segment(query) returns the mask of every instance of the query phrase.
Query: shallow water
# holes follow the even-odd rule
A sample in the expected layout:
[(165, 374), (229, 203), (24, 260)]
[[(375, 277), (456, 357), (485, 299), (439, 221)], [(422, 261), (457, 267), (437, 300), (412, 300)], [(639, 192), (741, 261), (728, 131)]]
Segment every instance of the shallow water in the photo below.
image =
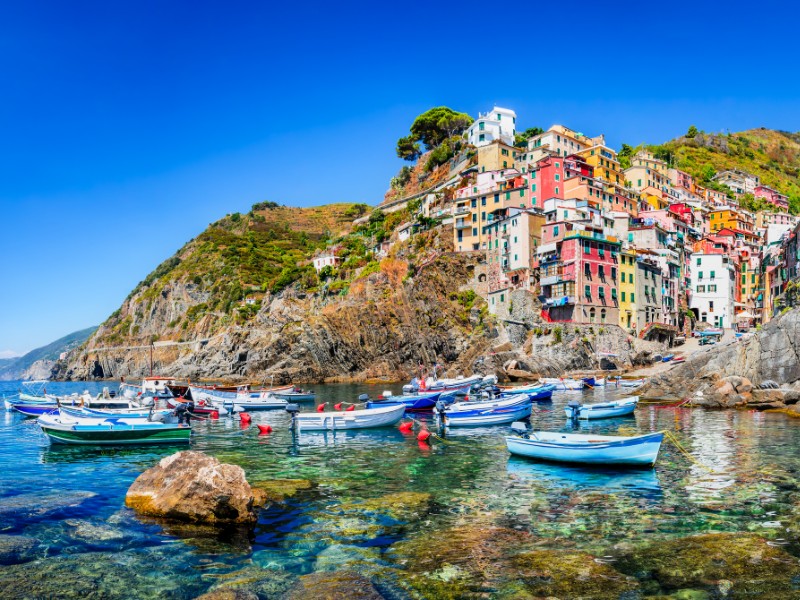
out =
[[(633, 418), (613, 419), (580, 426), (584, 432), (635, 434), (666, 429), (673, 431), (697, 462), (692, 462), (665, 441), (656, 469), (648, 471), (619, 471), (541, 464), (508, 456), (502, 437), (509, 430), (505, 426), (453, 431), (445, 440), (425, 445), (395, 429), (291, 435), (288, 414), (278, 411), (252, 413), (254, 423), (271, 423), (275, 432), (265, 437), (228, 419), (196, 423), (191, 448), (243, 467), (250, 481), (284, 478), (311, 480), (317, 489), (262, 512), (253, 537), (238, 533), (168, 527), (138, 519), (123, 506), (126, 489), (139, 473), (179, 447), (108, 449), (50, 446), (34, 420), (0, 410), (0, 533), (35, 538), (33, 551), (5, 563), (52, 557), (108, 561), (139, 573), (98, 596), (194, 598), (228, 573), (253, 565), (296, 574), (354, 566), (361, 570), (403, 566), (393, 563), (392, 544), (424, 533), (432, 537), (456, 525), (497, 525), (532, 533), (544, 548), (576, 548), (599, 556), (613, 554), (618, 543), (634, 544), (704, 532), (753, 532), (769, 538), (781, 537), (793, 508), (800, 457), (800, 422), (777, 413), (723, 412), (641, 406)], [(431, 493), (433, 507), (418, 518), (400, 518), (359, 510), (359, 501), (407, 491)], [(556, 393), (553, 402), (535, 406), (532, 419), (537, 429), (568, 430), (563, 408), (568, 400), (581, 396), (586, 401), (614, 397), (618, 390)], [(331, 385), (315, 387), (318, 397), (333, 403), (400, 386)], [(99, 391), (106, 383), (52, 383), (48, 392)], [(18, 384), (0, 381), (0, 395), (15, 393)]]

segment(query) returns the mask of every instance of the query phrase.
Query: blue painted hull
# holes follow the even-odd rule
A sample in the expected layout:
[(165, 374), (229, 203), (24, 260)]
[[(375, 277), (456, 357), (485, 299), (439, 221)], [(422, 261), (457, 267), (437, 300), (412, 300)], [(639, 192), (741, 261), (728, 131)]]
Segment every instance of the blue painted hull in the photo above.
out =
[(436, 412), (446, 427), (464, 427), (506, 424), (529, 417), (532, 411), (532, 404), (526, 394), (516, 394), (517, 401), (513, 401), (514, 397), (485, 402), (463, 403), (452, 405), (446, 409), (443, 414)]
[(11, 405), (13, 410), (15, 410), (28, 417), (38, 417), (45, 414), (49, 414), (58, 413), (58, 409), (57, 405), (53, 404), (25, 403), (21, 403), (13, 402)]
[(530, 401), (548, 401), (552, 399), (553, 390), (557, 389), (555, 385), (547, 384), (542, 385), (540, 384), (535, 386), (525, 386), (510, 388), (504, 388), (500, 396), (502, 398), (507, 398), (513, 395), (520, 394), (527, 394)]
[(567, 434), (544, 432), (533, 432), (527, 437), (506, 437), (507, 449), (513, 454), (541, 460), (589, 465), (612, 465), (646, 467), (652, 467), (655, 463), (664, 436), (662, 432), (631, 437), (601, 436), (577, 434)]
[(431, 411), (442, 394), (440, 393), (435, 393), (431, 394), (406, 396), (393, 396), (384, 400), (368, 401), (365, 408), (377, 408), (387, 406), (402, 404), (406, 406), (406, 412), (418, 412)]

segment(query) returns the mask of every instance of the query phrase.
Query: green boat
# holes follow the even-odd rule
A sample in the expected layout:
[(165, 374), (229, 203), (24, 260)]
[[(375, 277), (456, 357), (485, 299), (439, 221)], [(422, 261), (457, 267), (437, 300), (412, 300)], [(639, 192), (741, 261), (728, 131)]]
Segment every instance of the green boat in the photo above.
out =
[(126, 418), (122, 417), (104, 418), (79, 418), (57, 415), (44, 415), (37, 421), (52, 443), (86, 445), (136, 445), (189, 443), (191, 438), (191, 427), (185, 424), (150, 421), (145, 418)]

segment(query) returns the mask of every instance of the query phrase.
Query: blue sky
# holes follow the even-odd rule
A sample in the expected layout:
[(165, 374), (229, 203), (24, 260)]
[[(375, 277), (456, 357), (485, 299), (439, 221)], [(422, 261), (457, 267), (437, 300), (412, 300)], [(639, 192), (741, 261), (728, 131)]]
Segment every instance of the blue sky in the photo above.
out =
[(794, 44), (798, 9), (775, 3), (619, 3), (510, 3), (367, 3), (167, 2), (40, 2), (0, 6), (0, 204), (3, 216), (0, 234), (0, 354), (25, 352), (75, 330), (102, 322), (156, 265), (219, 217), (265, 199), (296, 206), (348, 201), (377, 203), (400, 165), (393, 146), (419, 112), (443, 104), (474, 115), (496, 104), (516, 109), (520, 128), (564, 123), (587, 134), (605, 133), (610, 144), (665, 141), (693, 124), (706, 131), (737, 130), (760, 126), (800, 131), (800, 84)]

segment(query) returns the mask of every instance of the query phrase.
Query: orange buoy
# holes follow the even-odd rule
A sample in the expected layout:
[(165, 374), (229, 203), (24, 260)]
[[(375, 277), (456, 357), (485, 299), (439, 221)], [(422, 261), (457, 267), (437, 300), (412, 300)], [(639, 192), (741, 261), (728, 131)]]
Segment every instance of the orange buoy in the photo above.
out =
[(430, 438), (431, 434), (428, 430), (424, 429), (423, 429), (418, 433), (417, 437), (418, 441), (423, 442), (427, 441)]
[(317, 412), (324, 412), (325, 408), (325, 403), (324, 403), (317, 405)]
[(250, 423), (251, 421), (251, 416), (247, 413), (245, 412), (241, 412), (239, 416), (242, 423)]
[(210, 413), (210, 418), (213, 419), (219, 419), (219, 412), (215, 410)]
[(412, 430), (413, 426), (413, 422), (405, 422), (407, 423), (403, 423), (399, 426), (399, 430), (404, 433), (410, 433)]
[(342, 406), (342, 403), (338, 403), (334, 405), (334, 409), (338, 411), (341, 410)]
[(355, 406), (353, 404), (345, 409), (345, 411), (353, 411), (355, 410)]
[(268, 425), (264, 425), (258, 424), (257, 426), (259, 430), (259, 434), (261, 435), (268, 434), (272, 432), (272, 427)]

